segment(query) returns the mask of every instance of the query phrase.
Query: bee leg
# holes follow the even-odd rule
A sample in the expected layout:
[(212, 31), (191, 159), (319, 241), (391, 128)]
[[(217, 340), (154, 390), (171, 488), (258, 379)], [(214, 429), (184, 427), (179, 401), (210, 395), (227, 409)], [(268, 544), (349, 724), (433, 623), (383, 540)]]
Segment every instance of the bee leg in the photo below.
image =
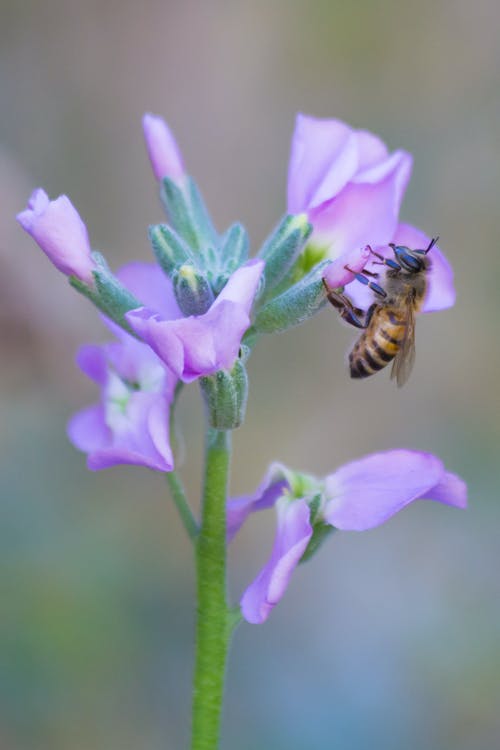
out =
[(345, 269), (351, 272), (359, 282), (367, 286), (375, 292), (380, 297), (384, 298), (388, 295), (383, 288), (379, 285), (374, 282), (371, 282), (364, 273), (360, 273), (356, 272), (351, 269), (346, 264)]
[[(387, 266), (393, 270), (400, 271), (402, 266), (394, 260), (385, 258), (380, 254), (376, 252), (369, 246), (368, 246), (371, 253), (379, 259), (378, 261), (374, 261), (375, 264), (383, 265)], [(366, 273), (365, 269), (362, 273)], [(392, 243), (390, 247), (393, 247)], [(394, 253), (394, 247), (393, 250)]]
[(362, 274), (365, 276), (373, 277), (374, 278), (378, 278), (380, 274), (369, 271), (365, 268), (364, 270), (363, 268)]
[(350, 300), (345, 296), (336, 292), (332, 289), (330, 289), (323, 278), (323, 283), (325, 287), (328, 301), (338, 310), (340, 315), (346, 322), (355, 327), (364, 329), (366, 326), (363, 319), (365, 315), (363, 310), (354, 306)]
[(377, 303), (373, 303), (368, 309), (366, 313), (365, 320), (365, 327), (369, 327), (368, 326), (375, 311), (379, 306)]

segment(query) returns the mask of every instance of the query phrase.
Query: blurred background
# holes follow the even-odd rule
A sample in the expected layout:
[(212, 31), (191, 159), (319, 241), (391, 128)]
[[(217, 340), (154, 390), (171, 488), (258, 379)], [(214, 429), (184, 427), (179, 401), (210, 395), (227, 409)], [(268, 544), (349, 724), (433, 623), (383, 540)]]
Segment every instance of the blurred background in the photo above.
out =
[[(467, 513), (428, 503), (415, 504), (381, 528), (363, 534), (339, 533), (294, 578), (285, 598), (264, 626), (240, 626), (230, 660), (222, 750), (350, 748), (489, 750), (500, 745), (500, 588), (498, 540), (499, 355), (500, 135), (500, 7), (492, 0), (424, 0), (420, 3), (319, 1), (225, 2), (24, 0), (0, 3), (0, 338), (2, 352), (0, 374), (0, 748), (7, 750), (166, 750), (187, 746), (193, 643), (193, 563), (161, 475), (138, 468), (114, 468), (94, 475), (64, 437), (70, 413), (97, 399), (96, 390), (73, 365), (78, 345), (107, 339), (95, 311), (74, 292), (13, 220), (34, 187), (42, 184), (52, 197), (67, 192), (88, 225), (93, 245), (104, 251), (114, 269), (130, 259), (149, 259), (146, 226), (163, 218), (142, 140), (141, 117), (146, 109), (164, 116), (175, 130), (190, 171), (197, 177), (220, 230), (239, 218), (249, 227), (254, 252), (284, 211), (288, 154), (296, 111), (338, 118), (381, 135), (391, 149), (402, 147), (415, 154), (415, 167), (400, 218), (442, 238), (440, 244), (455, 268), (458, 297), (455, 308), (419, 319), (417, 363), (410, 383), (399, 391), (385, 373), (359, 384), (348, 379), (344, 359), (354, 335), (329, 308), (301, 328), (261, 341), (250, 363), (251, 391), (247, 421), (234, 437), (233, 493), (252, 491), (272, 458), (322, 476), (347, 460), (377, 449), (408, 447), (435, 452), (469, 484), (470, 507)], [(271, 512), (251, 520), (231, 552), (230, 586), (235, 600), (260, 567), (271, 548), (275, 520)], [(195, 385), (185, 390), (179, 409), (187, 448), (183, 471), (191, 498), (199, 497), (202, 409)]]

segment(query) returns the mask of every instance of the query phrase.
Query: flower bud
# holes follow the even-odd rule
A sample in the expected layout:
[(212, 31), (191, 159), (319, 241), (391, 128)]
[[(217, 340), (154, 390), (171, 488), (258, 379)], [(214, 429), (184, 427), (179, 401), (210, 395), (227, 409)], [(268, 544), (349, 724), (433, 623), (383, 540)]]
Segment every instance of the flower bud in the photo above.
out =
[(179, 181), (185, 176), (185, 170), (181, 153), (173, 135), (166, 122), (161, 118), (150, 113), (146, 113), (143, 118), (143, 129), (146, 146), (156, 180), (161, 180), (166, 177)]
[(31, 195), (26, 209), (17, 215), (17, 220), (25, 231), (30, 234), (50, 260), (60, 271), (68, 276), (73, 276), (87, 284), (93, 284), (92, 273), (94, 269), (94, 262), (91, 255), (91, 249), (86, 227), (79, 214), (67, 196), (63, 195), (52, 201), (43, 189), (38, 188)]
[(235, 223), (229, 228), (221, 239), (220, 251), (213, 248), (207, 248), (204, 254), (205, 267), (209, 276), (212, 288), (215, 295), (219, 294), (232, 274), (248, 260), (248, 245), (249, 247), (248, 235), (244, 227), (240, 223)]
[(179, 307), (185, 316), (196, 315), (203, 315), (210, 307), (214, 300), (213, 292), (205, 275), (200, 272), (193, 264), (185, 264), (172, 274), (172, 278), (174, 291)]
[(312, 231), (312, 226), (308, 221), (306, 213), (296, 215), (286, 215), (265, 242), (258, 254), (266, 263), (264, 274), (265, 278), (265, 288), (266, 294), (284, 278), (297, 259), (307, 239)]
[(162, 181), (161, 192), (161, 199), (168, 216), (173, 227), (189, 246), (193, 250), (200, 252), (208, 245), (215, 247), (219, 247), (219, 239), (197, 186), (193, 179), (186, 176), (180, 184), (166, 176)]
[(221, 259), (221, 264), (228, 276), (230, 275), (248, 259), (248, 251), (249, 243), (247, 231), (240, 223), (234, 223), (227, 231), (222, 239), (222, 243), (220, 255)]
[(154, 254), (160, 266), (168, 276), (172, 275), (173, 271), (186, 263), (193, 263), (192, 255), (189, 249), (182, 239), (166, 224), (158, 224), (149, 227), (149, 236), (152, 246)]
[(239, 427), (243, 422), (246, 410), (248, 390), (248, 378), (245, 366), (241, 359), (237, 359), (231, 371), (221, 370), (211, 376), (200, 378), (201, 389), (208, 415), (210, 427), (220, 430), (230, 430)]
[(299, 282), (280, 295), (276, 297), (262, 307), (257, 314), (252, 330), (258, 333), (272, 333), (285, 331), (289, 328), (304, 322), (318, 312), (327, 303), (322, 277), (323, 270), (328, 266), (329, 261), (325, 261), (316, 267)]

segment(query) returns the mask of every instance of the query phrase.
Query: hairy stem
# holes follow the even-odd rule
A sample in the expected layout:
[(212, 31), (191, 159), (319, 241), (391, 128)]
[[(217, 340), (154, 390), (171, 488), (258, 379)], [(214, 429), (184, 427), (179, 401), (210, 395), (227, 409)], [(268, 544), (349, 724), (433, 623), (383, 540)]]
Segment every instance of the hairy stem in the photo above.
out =
[(203, 498), (202, 521), (196, 544), (197, 592), (196, 654), (194, 680), (192, 739), (192, 750), (216, 750), (218, 745), (227, 653), (232, 629), (230, 625), (231, 619), (226, 600), (226, 507), (230, 454), (230, 433), (209, 428), (207, 432), (205, 474)]

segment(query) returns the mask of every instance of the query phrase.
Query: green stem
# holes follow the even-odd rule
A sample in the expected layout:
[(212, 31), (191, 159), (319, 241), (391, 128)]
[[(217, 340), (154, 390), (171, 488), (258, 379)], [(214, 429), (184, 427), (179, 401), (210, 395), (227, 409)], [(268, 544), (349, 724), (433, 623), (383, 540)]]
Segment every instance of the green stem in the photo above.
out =
[(197, 600), (196, 653), (194, 679), (192, 740), (192, 750), (216, 750), (218, 744), (227, 653), (231, 634), (230, 616), (226, 600), (226, 506), (230, 453), (230, 432), (208, 429), (206, 440), (206, 457), (202, 520), (196, 548), (197, 578)]
[(199, 531), (198, 525), (193, 515), (187, 500), (183, 486), (180, 478), (176, 472), (174, 471), (166, 473), (167, 483), (169, 487), (173, 501), (178, 511), (184, 527), (191, 540), (196, 539)]

